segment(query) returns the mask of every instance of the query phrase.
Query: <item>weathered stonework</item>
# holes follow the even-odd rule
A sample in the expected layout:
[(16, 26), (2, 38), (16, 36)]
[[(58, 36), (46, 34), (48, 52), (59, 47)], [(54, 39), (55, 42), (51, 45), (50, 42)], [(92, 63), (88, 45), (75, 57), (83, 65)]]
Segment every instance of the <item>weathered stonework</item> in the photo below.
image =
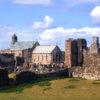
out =
[(71, 47), (72, 43), (72, 39), (68, 39), (70, 40), (66, 40), (65, 43), (65, 66), (71, 67), (72, 66), (71, 59), (71, 53), (72, 55), (71, 50), (72, 45)]
[[(52, 50), (54, 51), (52, 51), (48, 53), (49, 52), (44, 52), (44, 51), (40, 53), (38, 52), (36, 53), (35, 51), (35, 54), (33, 50), (32, 57), (32, 63), (35, 64), (40, 64), (47, 65), (55, 63), (61, 63), (62, 59), (62, 53), (60, 49), (59, 50), (58, 46), (54, 46), (56, 47)], [(46, 50), (46, 45), (45, 48)], [(38, 47), (38, 49), (39, 49), (39, 48)], [(49, 48), (48, 47), (48, 49), (49, 49)]]
[(13, 66), (15, 65), (15, 61), (14, 56), (13, 54), (0, 54), (0, 67), (5, 67), (10, 66), (8, 67)]
[(52, 62), (52, 55), (50, 54), (32, 54), (32, 63), (39, 64), (51, 64)]
[(87, 45), (87, 43), (85, 39), (69, 39), (65, 41), (65, 66), (68, 68), (70, 68), (74, 66), (78, 66), (83, 64), (83, 49), (86, 49)]
[(100, 54), (99, 53), (97, 54), (92, 54), (88, 51), (84, 51), (84, 61), (83, 66), (79, 67), (73, 68), (72, 73), (73, 73), (73, 77), (81, 77), (86, 79), (95, 80), (100, 80)]
[[(26, 42), (24, 41), (18, 42), (18, 39), (16, 35), (15, 34), (12, 36), (12, 40), (10, 48), (5, 50), (0, 50), (0, 54), (2, 54), (9, 55), (7, 54), (15, 56), (14, 57), (15, 65), (14, 65), (15, 67), (19, 66), (23, 66), (25, 64), (23, 63), (36, 64), (42, 64), (47, 65), (45, 64), (59, 63), (63, 62), (62, 59), (63, 59), (61, 50), (60, 49), (58, 46), (55, 46), (53, 45), (51, 46), (49, 45), (48, 51), (50, 51), (50, 48), (52, 49), (52, 47), (53, 46), (54, 47), (56, 47), (50, 52), (48, 53), (47, 51), (46, 53), (43, 51), (47, 50), (47, 47), (45, 46), (44, 50), (40, 50), (44, 52), (40, 53), (33, 53), (35, 48), (40, 45), (37, 41), (30, 41)], [(10, 66), (5, 65), (8, 67)]]
[(93, 53), (94, 54), (99, 52), (99, 37), (93, 37), (93, 41), (90, 47), (90, 53)]
[(83, 62), (82, 66), (75, 66), (70, 69), (70, 73), (71, 72), (73, 77), (81, 77), (86, 79), (95, 80), (100, 80), (100, 55), (99, 48), (100, 50), (99, 45), (99, 38), (97, 37), (93, 37), (93, 40), (91, 46), (89, 48), (83, 49), (82, 53), (83, 55)]

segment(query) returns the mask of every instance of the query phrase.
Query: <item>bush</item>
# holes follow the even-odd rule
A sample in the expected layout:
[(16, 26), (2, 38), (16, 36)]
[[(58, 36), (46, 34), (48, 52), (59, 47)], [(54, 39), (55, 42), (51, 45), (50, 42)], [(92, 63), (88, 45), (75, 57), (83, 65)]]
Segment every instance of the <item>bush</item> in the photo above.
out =
[(18, 75), (17, 73), (14, 79), (15, 83), (15, 85), (16, 85), (25, 83), (33, 81), (35, 78), (35, 74), (33, 72), (27, 71), (23, 71), (25, 72), (20, 72)]
[(9, 84), (8, 71), (4, 69), (0, 69), (0, 87), (4, 87), (9, 85)]

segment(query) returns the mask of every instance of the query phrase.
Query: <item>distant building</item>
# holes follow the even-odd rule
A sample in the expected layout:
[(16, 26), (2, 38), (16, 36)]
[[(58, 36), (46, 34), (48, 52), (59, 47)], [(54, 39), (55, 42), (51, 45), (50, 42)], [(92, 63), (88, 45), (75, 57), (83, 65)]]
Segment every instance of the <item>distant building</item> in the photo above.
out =
[[(8, 56), (12, 55), (15, 57), (13, 58), (15, 62), (15, 66), (17, 66), (23, 64), (25, 61), (25, 63), (29, 63), (34, 64), (34, 63), (39, 64), (44, 64), (42, 65), (49, 64), (58, 63), (63, 62), (64, 57), (62, 57), (62, 52), (58, 46), (50, 45), (46, 46), (48, 45), (40, 46), (40, 44), (36, 41), (23, 41), (19, 42), (17, 37), (15, 34), (12, 36), (12, 40), (10, 48), (5, 50), (0, 50), (0, 54), (3, 55), (10, 55)], [(5, 57), (5, 61), (2, 57), (1, 60), (3, 59), (5, 63), (6, 58)], [(7, 59), (9, 60), (8, 57)]]
[(40, 45), (42, 46), (38, 46), (33, 50), (32, 55), (32, 63), (41, 64), (45, 65), (48, 64), (46, 65), (56, 63), (60, 63), (62, 59), (62, 53), (59, 47), (58, 46), (50, 45), (42, 45), (44, 46)]
[(23, 57), (24, 59), (24, 61), (30, 62), (31, 60), (31, 58), (32, 54), (31, 56), (32, 52), (37, 45), (39, 45), (39, 43), (34, 41), (30, 42), (32, 41), (26, 42), (22, 41), (24, 42), (17, 42), (13, 45), (11, 46), (10, 50), (14, 51), (15, 52), (15, 56), (18, 57)]
[(78, 56), (78, 52), (77, 41), (72, 39), (68, 39), (70, 40), (66, 40), (65, 43), (65, 64), (68, 68), (69, 67), (77, 65), (78, 59), (77, 60)]
[(10, 48), (5, 50), (1, 50), (0, 53), (1, 54), (13, 54), (16, 60), (16, 61), (21, 62), (21, 60), (24, 62), (31, 62), (32, 54), (32, 52), (37, 45), (38, 45), (40, 44), (36, 41), (31, 41), (25, 42), (27, 41), (18, 42), (18, 39), (16, 35), (15, 34), (12, 36), (12, 40)]
[(93, 39), (92, 43), (90, 47), (90, 53), (94, 53), (95, 54), (96, 52), (96, 55), (99, 51), (99, 37), (93, 37)]
[(65, 41), (65, 65), (69, 68), (73, 66), (77, 66), (82, 65), (83, 61), (83, 49), (87, 47), (87, 43), (85, 39), (80, 39), (74, 40), (76, 39), (72, 40), (74, 39), (69, 39)]
[(14, 56), (13, 54), (0, 54), (0, 66), (5, 67), (9, 66), (10, 67), (15, 65), (15, 61)]

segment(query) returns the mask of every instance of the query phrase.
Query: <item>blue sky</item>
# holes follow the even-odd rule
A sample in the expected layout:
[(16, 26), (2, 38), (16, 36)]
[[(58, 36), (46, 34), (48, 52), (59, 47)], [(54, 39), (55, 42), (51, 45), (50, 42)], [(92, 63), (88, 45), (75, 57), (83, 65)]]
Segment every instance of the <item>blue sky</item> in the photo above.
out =
[(92, 36), (97, 35), (95, 36), (100, 36), (100, 0), (0, 0), (0, 49), (8, 48), (10, 46), (11, 38), (11, 37), (15, 32), (18, 37), (19, 37), (19, 41), (32, 41), (37, 40), (41, 43), (39, 44), (57, 44), (62, 48), (64, 48), (64, 43), (65, 39), (67, 39), (71, 37), (74, 38), (83, 38), (87, 39), (88, 43), (92, 42), (91, 41)]

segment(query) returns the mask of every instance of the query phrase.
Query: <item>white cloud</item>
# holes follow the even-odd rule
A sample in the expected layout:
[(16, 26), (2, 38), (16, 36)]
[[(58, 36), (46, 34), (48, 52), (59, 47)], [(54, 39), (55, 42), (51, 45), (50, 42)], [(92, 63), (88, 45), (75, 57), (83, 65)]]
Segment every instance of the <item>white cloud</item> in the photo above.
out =
[(98, 36), (100, 35), (100, 28), (89, 28), (87, 27), (78, 29), (74, 28), (70, 29), (66, 29), (62, 27), (57, 27), (59, 28), (52, 29), (48, 29), (46, 30), (40, 35), (41, 39), (46, 40), (54, 40), (58, 39), (58, 40), (63, 38), (64, 39), (70, 37), (72, 37), (76, 35), (76, 37), (88, 35), (95, 36), (93, 35)]
[(96, 6), (92, 11), (90, 15), (91, 15), (93, 22), (93, 23), (98, 25), (99, 24), (100, 26), (100, 6)]
[(59, 28), (52, 29), (48, 29), (43, 32), (40, 36), (42, 40), (53, 40), (64, 37), (66, 36), (65, 32), (66, 34), (66, 30), (62, 27), (57, 27)]
[(23, 30), (19, 32), (18, 31), (16, 35), (18, 36), (20, 42), (21, 41), (37, 41), (38, 39), (38, 34), (31, 32), (28, 30), (27, 31)]
[(74, 6), (82, 4), (87, 4), (88, 3), (97, 5), (100, 4), (100, 0), (63, 0), (70, 6)]
[(46, 29), (41, 33), (35, 34), (37, 33), (31, 32), (29, 31), (31, 30), (22, 30), (20, 31), (16, 28), (14, 28), (10, 26), (0, 26), (0, 49), (2, 48), (6, 48), (10, 46), (11, 41), (11, 37), (15, 32), (18, 37), (19, 41), (34, 41), (39, 40), (40, 44), (56, 44), (60, 46), (64, 49), (64, 43), (66, 39), (71, 38), (84, 38), (88, 39), (87, 37), (91, 38), (93, 36), (100, 36), (100, 28), (92, 28), (86, 27), (77, 29), (75, 28), (68, 29), (63, 27), (52, 28), (50, 29)]
[(0, 49), (10, 48), (8, 47), (10, 47), (11, 39), (12, 35), (15, 34), (18, 36), (18, 40), (21, 41), (34, 41), (38, 38), (38, 34), (33, 33), (28, 30), (21, 30), (21, 31), (18, 29), (11, 26), (0, 26)]
[(5, 48), (9, 47), (9, 43), (11, 42), (11, 35), (15, 33), (16, 31), (17, 30), (13, 27), (9, 26), (0, 26), (0, 48)]
[(28, 5), (33, 4), (46, 5), (51, 4), (51, 0), (14, 0), (12, 1), (16, 4), (22, 4), (27, 5), (30, 4)]
[(57, 43), (58, 45), (62, 45), (63, 49), (64, 47), (64, 43), (66, 39), (71, 38), (84, 38), (89, 39), (87, 37), (91, 38), (93, 36), (100, 36), (100, 28), (92, 28), (86, 27), (78, 29), (74, 28), (68, 29), (66, 29), (62, 27), (57, 27), (59, 28), (52, 29), (48, 29), (44, 31), (44, 32), (40, 34), (40, 39), (41, 41), (40, 42), (44, 44), (52, 44), (50, 43), (54, 44)]
[(53, 23), (53, 19), (49, 16), (47, 14), (44, 18), (43, 22), (39, 21), (41, 22), (33, 22), (33, 26), (32, 24), (33, 29), (46, 29), (51, 27)]

